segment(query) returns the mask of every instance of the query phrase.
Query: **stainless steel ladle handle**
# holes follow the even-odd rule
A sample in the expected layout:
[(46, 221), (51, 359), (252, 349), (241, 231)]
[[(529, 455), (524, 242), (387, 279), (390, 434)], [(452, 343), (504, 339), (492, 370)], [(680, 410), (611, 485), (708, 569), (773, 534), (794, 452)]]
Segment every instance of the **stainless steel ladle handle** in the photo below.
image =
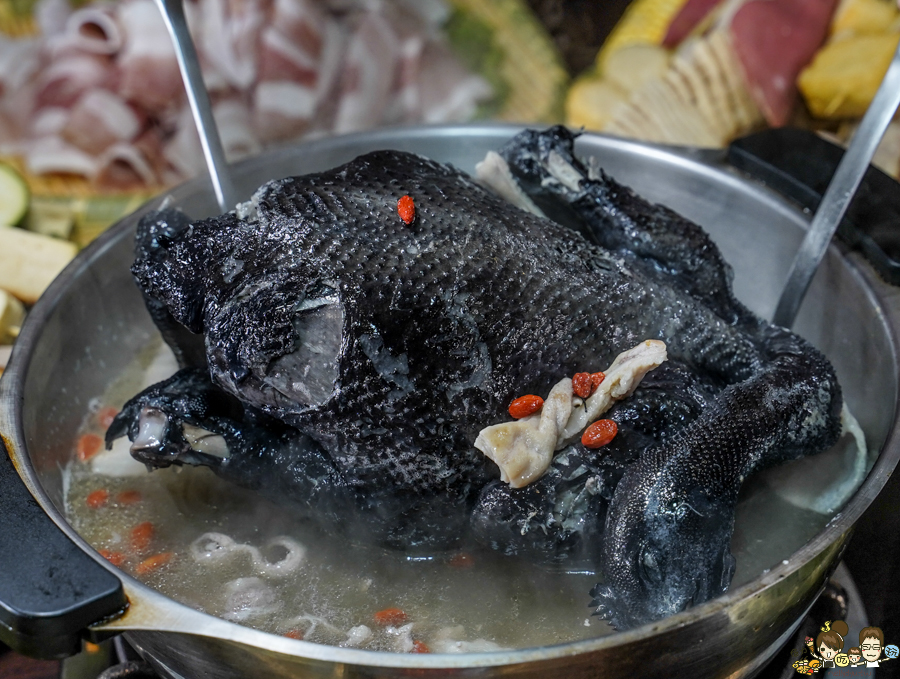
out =
[(224, 152), (213, 115), (209, 97), (202, 76), (196, 50), (188, 29), (182, 0), (156, 0), (173, 41), (177, 59), (187, 93), (189, 102), (200, 138), (206, 163), (220, 210), (226, 212), (233, 209), (237, 202), (237, 195), (227, 165)]
[(823, 197), (794, 261), (774, 314), (773, 323), (788, 328), (792, 325), (802, 300), (835, 232), (860, 184), (882, 138), (900, 103), (900, 44), (890, 66), (832, 178)]

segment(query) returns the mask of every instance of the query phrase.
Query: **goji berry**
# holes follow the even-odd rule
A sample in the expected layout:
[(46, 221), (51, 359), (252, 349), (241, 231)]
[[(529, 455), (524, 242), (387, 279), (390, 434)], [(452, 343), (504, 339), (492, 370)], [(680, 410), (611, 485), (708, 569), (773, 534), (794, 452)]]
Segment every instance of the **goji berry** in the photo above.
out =
[(377, 612), (373, 616), (376, 623), (382, 626), (399, 626), (406, 622), (408, 618), (405, 612), (398, 608), (388, 608)]
[(115, 502), (121, 505), (129, 505), (137, 503), (142, 500), (142, 494), (136, 490), (126, 490), (120, 492), (116, 495)]
[(509, 412), (512, 417), (516, 419), (520, 419), (529, 415), (533, 414), (542, 408), (544, 401), (540, 396), (532, 395), (526, 395), (513, 400), (509, 407)]
[(133, 528), (130, 535), (131, 539), (131, 545), (134, 551), (139, 552), (145, 551), (149, 547), (150, 543), (154, 536), (155, 532), (155, 528), (151, 522), (143, 522)]
[(105, 430), (109, 428), (118, 412), (114, 407), (103, 407), (97, 414), (97, 421), (100, 427)]
[(78, 459), (84, 463), (100, 452), (103, 446), (103, 441), (97, 434), (84, 434), (78, 439), (76, 450)]
[(592, 380), (591, 375), (585, 372), (581, 372), (574, 375), (572, 379), (573, 392), (577, 396), (583, 399), (589, 398), (593, 390), (592, 385)]
[(138, 575), (145, 575), (157, 570), (166, 565), (172, 560), (174, 553), (170, 552), (164, 552), (152, 556), (139, 563), (135, 569), (135, 573)]
[(122, 566), (126, 559), (125, 555), (119, 552), (102, 549), (99, 552), (101, 556), (107, 560), (113, 565), (118, 568)]
[(98, 489), (88, 494), (86, 501), (87, 506), (96, 509), (106, 505), (109, 499), (109, 492), (104, 489)]
[(408, 225), (414, 221), (416, 213), (413, 199), (409, 195), (405, 195), (399, 199), (397, 205), (398, 213), (402, 220)]
[(585, 447), (595, 449), (606, 445), (611, 442), (617, 433), (617, 425), (614, 420), (603, 419), (595, 422), (586, 429), (582, 437), (582, 443)]

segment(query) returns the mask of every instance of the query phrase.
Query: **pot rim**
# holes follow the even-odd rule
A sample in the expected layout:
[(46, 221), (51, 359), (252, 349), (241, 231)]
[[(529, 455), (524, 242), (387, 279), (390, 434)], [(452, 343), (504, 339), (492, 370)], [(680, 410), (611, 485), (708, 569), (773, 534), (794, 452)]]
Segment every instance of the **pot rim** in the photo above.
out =
[[(189, 607), (152, 589), (106, 562), (65, 520), (42, 488), (27, 452), (22, 415), (25, 378), (44, 325), (62, 301), (72, 281), (80, 276), (133, 225), (137, 217), (171, 197), (176, 203), (179, 195), (212, 190), (208, 178), (203, 176), (182, 184), (154, 198), (118, 222), (77, 255), (46, 290), (26, 318), (6, 369), (0, 378), (0, 430), (20, 477), (41, 507), (65, 534), (113, 575), (122, 581), (133, 603), (148, 602), (153, 609), (160, 605), (172, 610), (174, 618), (187, 622), (185, 630), (171, 630), (167, 626), (130, 625), (128, 612), (121, 621), (94, 625), (92, 631), (115, 633), (142, 630), (187, 632), (202, 636), (215, 636), (278, 653), (323, 661), (401, 669), (462, 668), (518, 664), (599, 651), (636, 642), (721, 614), (739, 602), (753, 597), (790, 576), (831, 545), (847, 537), (855, 523), (883, 488), (900, 458), (900, 429), (896, 426), (900, 404), (895, 404), (892, 428), (870, 472), (855, 493), (823, 529), (786, 560), (747, 583), (715, 599), (666, 618), (633, 629), (596, 638), (517, 650), (456, 654), (408, 654), (335, 647), (286, 638), (233, 623)], [(279, 148), (234, 164), (237, 171), (269, 163), (272, 159), (330, 146), (350, 146), (361, 141), (395, 143), (399, 133), (412, 140), (434, 136), (474, 138), (518, 133), (525, 126), (504, 124), (479, 124), (471, 125), (444, 125), (392, 128), (316, 140)], [(887, 321), (894, 365), (898, 364), (900, 313), (900, 294), (881, 281), (859, 256), (843, 254), (844, 261)], [(711, 155), (693, 150), (625, 140), (594, 133), (584, 133), (584, 138), (595, 138), (614, 148), (623, 149), (639, 157), (647, 155), (669, 157), (702, 173), (728, 172), (728, 167), (710, 161)], [(750, 181), (749, 185), (762, 192), (773, 192)], [(786, 209), (800, 211), (779, 196)]]

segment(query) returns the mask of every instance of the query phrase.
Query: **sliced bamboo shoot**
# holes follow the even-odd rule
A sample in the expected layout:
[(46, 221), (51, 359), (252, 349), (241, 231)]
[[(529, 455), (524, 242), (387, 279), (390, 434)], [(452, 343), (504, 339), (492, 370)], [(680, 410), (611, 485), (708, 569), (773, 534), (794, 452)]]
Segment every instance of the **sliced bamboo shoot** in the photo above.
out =
[(19, 228), (0, 226), (0, 288), (9, 292), (26, 304), (34, 303), (51, 282), (76, 254), (77, 246), (72, 243), (30, 232)]
[(14, 296), (0, 289), (0, 345), (6, 345), (11, 344), (18, 335), (19, 329), (24, 319), (25, 313), (23, 305)]

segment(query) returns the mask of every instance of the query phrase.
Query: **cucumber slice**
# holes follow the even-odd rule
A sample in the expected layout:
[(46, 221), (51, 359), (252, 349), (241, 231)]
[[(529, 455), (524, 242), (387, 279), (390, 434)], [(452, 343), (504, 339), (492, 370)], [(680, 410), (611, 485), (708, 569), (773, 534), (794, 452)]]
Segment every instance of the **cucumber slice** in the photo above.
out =
[(29, 210), (30, 192), (27, 184), (21, 175), (9, 165), (0, 163), (0, 225), (18, 226), (22, 221)]

